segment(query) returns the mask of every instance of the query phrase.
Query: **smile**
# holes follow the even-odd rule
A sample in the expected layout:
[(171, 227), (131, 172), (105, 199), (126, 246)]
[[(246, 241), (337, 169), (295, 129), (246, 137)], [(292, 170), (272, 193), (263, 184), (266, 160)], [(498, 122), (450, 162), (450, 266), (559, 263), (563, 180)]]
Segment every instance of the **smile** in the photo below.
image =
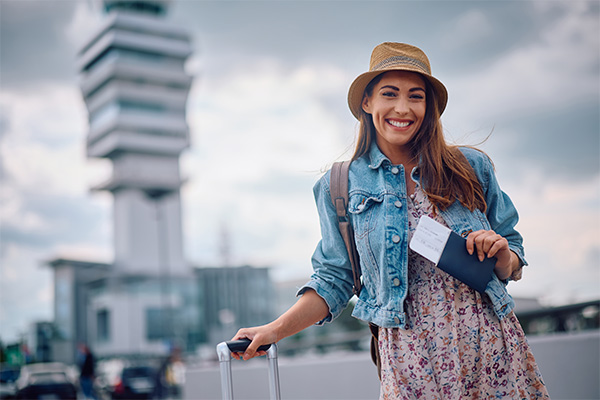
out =
[(399, 128), (403, 128), (407, 127), (413, 123), (412, 121), (403, 121), (387, 120), (388, 123), (393, 126)]

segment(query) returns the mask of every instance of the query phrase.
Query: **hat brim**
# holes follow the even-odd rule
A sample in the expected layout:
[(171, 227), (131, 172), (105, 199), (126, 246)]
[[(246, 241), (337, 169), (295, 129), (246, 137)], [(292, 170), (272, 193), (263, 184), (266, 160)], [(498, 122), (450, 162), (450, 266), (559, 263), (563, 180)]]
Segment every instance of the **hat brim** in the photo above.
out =
[(405, 66), (401, 68), (393, 68), (367, 72), (360, 75), (354, 80), (349, 89), (348, 96), (348, 105), (353, 115), (360, 121), (364, 92), (369, 83), (377, 76), (386, 72), (393, 71), (404, 71), (415, 72), (419, 74), (430, 83), (436, 96), (440, 115), (442, 114), (446, 107), (448, 96), (446, 88), (439, 80), (430, 75), (424, 74), (421, 70), (415, 69)]

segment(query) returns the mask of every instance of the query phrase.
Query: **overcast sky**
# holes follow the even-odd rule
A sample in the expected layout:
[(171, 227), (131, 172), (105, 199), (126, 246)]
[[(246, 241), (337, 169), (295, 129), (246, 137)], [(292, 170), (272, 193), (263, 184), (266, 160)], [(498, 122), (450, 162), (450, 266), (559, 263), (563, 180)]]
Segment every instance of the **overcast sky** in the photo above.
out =
[[(188, 182), (182, 191), (185, 256), (193, 266), (221, 265), (219, 231), (229, 231), (232, 262), (272, 267), (273, 279), (302, 279), (311, 275), (310, 258), (320, 235), (311, 187), (333, 161), (348, 157), (358, 127), (346, 104), (347, 90), (352, 80), (367, 69), (372, 48), (383, 41), (401, 41), (420, 46), (429, 55), (434, 75), (447, 85), (450, 100), (442, 119), (449, 142), (475, 144), (492, 134), (481, 147), (494, 159), (501, 186), (512, 198), (522, 216), (518, 228), (524, 236), (528, 262), (522, 281), (508, 285), (513, 296), (538, 298), (547, 305), (600, 298), (600, 18), (598, 1), (334, 1), (174, 1), (167, 18), (190, 32), (195, 51), (186, 68), (195, 78), (186, 110), (193, 145), (181, 156), (182, 171)], [(0, 186), (0, 340), (13, 341), (34, 320), (52, 320), (53, 276), (43, 262), (58, 256), (94, 261), (112, 260), (112, 199), (108, 193), (91, 193), (88, 188), (110, 177), (110, 162), (86, 159), (87, 113), (79, 90), (75, 63), (77, 50), (103, 18), (90, 1), (0, 0)]]

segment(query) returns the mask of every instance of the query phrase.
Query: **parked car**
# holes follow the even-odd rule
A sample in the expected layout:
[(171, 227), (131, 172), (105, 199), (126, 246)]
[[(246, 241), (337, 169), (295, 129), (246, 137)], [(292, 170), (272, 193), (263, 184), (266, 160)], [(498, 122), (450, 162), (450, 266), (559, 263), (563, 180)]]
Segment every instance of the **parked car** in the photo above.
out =
[(96, 366), (95, 375), (96, 373), (96, 378), (94, 382), (94, 388), (96, 394), (100, 400), (110, 400), (115, 386), (120, 380), (121, 373), (125, 362), (120, 359), (110, 359), (106, 360), (99, 360)]
[(39, 363), (35, 364), (29, 364), (22, 367), (17, 383), (17, 388), (16, 399), (36, 399), (40, 400), (77, 399), (77, 388), (73, 379), (72, 372), (67, 366), (61, 363)]
[(156, 376), (157, 378), (157, 369), (148, 365), (135, 365), (133, 366), (125, 366), (122, 370), (116, 383), (112, 388), (111, 397), (114, 399), (151, 399), (154, 395)]
[(16, 365), (8, 364), (0, 364), (0, 399), (14, 399), (16, 395), (16, 382), (19, 376), (20, 372), (20, 366)]

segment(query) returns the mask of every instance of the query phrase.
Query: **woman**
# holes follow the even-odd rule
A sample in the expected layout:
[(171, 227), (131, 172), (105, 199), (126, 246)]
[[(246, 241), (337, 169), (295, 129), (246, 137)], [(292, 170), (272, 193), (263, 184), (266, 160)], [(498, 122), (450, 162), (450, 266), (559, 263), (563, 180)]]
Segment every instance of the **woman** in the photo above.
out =
[[(447, 103), (447, 91), (443, 84), (432, 76), (427, 56), (417, 47), (399, 43), (383, 43), (373, 50), (369, 71), (357, 77), (350, 87), (348, 98), (351, 111), (360, 122), (359, 136), (349, 175), (349, 211), (363, 275), (363, 287), (353, 313), (355, 317), (379, 326), (378, 336), (381, 367), (381, 399), (439, 399), (484, 398), (539, 399), (548, 397), (541, 375), (513, 310), (514, 304), (505, 287), (509, 280), (519, 280), (525, 263), (521, 236), (514, 228), (519, 217), (509, 197), (499, 189), (490, 159), (478, 150), (446, 145), (439, 119)], [(316, 323), (329, 322), (339, 315), (351, 297), (353, 281), (348, 255), (338, 228), (336, 213), (330, 199), (329, 172), (316, 183), (314, 190), (320, 217), (322, 238), (312, 258), (314, 273), (311, 279), (299, 292), (301, 296), (294, 306), (269, 325), (239, 330), (234, 339), (249, 338), (252, 342), (242, 358), (247, 359), (264, 353), (255, 351), (259, 345), (278, 341)], [(427, 215), (465, 237), (467, 250), (480, 258), (496, 257), (495, 272), (483, 295), (462, 283), (410, 249), (408, 243), (421, 215)]]

